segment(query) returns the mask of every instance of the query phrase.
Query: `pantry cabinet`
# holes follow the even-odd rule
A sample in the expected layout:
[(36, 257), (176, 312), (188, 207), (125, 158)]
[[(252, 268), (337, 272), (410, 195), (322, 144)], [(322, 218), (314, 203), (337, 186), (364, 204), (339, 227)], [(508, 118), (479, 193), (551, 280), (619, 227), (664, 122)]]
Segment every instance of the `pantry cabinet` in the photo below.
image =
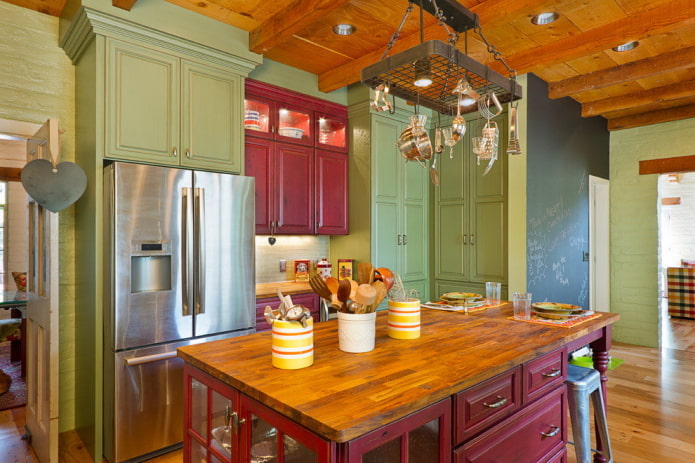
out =
[(237, 173), (241, 172), (242, 134), (241, 124), (242, 88), (243, 78), (238, 74), (221, 68), (182, 58), (166, 52), (109, 38), (107, 42), (106, 86), (106, 157), (143, 162), (214, 170)]
[(440, 186), (435, 189), (434, 198), (435, 244), (434, 251), (435, 289), (438, 295), (451, 291), (467, 291), (485, 294), (485, 281), (495, 281), (503, 283), (503, 293), (506, 294), (507, 272), (507, 158), (506, 150), (507, 140), (506, 112), (493, 120), (499, 127), (499, 147), (497, 160), (488, 173), (483, 175), (489, 161), (478, 162), (471, 146), (471, 137), (479, 136), (486, 120), (479, 118), (469, 118), (467, 132), (450, 157), (448, 148), (439, 159)]
[(340, 235), (348, 233), (348, 189), (347, 121), (345, 107), (248, 79), (246, 86), (244, 122), (246, 139), (245, 160), (245, 174), (256, 178), (256, 234), (296, 234)]
[(368, 95), (369, 91), (360, 89), (350, 107), (351, 138), (350, 167), (350, 236), (332, 238), (330, 251), (339, 255), (349, 255), (359, 262), (370, 262), (379, 267), (387, 267), (401, 276), (406, 290), (416, 290), (423, 301), (429, 298), (430, 217), (429, 212), (430, 183), (429, 170), (414, 162), (405, 162), (396, 145), (399, 136), (407, 126), (413, 111), (409, 106), (398, 106), (394, 114), (370, 110)]

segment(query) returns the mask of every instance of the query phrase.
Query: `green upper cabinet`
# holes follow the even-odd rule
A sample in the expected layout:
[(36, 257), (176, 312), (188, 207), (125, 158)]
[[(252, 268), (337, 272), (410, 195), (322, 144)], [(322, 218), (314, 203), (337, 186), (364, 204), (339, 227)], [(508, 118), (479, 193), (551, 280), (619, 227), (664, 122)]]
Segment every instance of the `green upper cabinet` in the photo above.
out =
[(506, 147), (507, 133), (506, 112), (494, 120), (499, 125), (500, 137), (497, 160), (488, 174), (482, 175), (489, 161), (478, 162), (471, 146), (471, 137), (479, 135), (486, 121), (482, 119), (469, 119), (468, 130), (462, 141), (454, 147), (453, 159), (449, 155), (448, 148), (443, 154), (438, 163), (441, 184), (435, 191), (434, 205), (435, 235), (435, 250), (434, 267), (437, 284), (436, 291), (453, 290), (484, 291), (484, 282), (491, 281), (507, 282), (507, 253), (506, 192), (507, 178)]
[(243, 109), (242, 85), (243, 79), (239, 74), (216, 67), (185, 59), (157, 50), (107, 38), (106, 103), (106, 157), (152, 163), (241, 173), (243, 145), (242, 113)]

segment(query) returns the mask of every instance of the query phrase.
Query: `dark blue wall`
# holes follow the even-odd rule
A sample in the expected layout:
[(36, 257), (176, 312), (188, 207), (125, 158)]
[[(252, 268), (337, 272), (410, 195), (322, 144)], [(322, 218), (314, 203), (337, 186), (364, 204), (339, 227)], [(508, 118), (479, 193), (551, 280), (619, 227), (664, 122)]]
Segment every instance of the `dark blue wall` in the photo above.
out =
[(589, 251), (589, 228), (588, 185), (589, 175), (605, 178), (609, 176), (609, 135), (604, 118), (581, 118), (581, 104), (569, 98), (553, 100), (548, 98), (547, 84), (530, 73), (524, 93), (528, 103), (527, 162), (527, 290), (533, 294), (533, 300), (569, 303), (589, 307), (589, 263), (583, 260), (583, 253)]

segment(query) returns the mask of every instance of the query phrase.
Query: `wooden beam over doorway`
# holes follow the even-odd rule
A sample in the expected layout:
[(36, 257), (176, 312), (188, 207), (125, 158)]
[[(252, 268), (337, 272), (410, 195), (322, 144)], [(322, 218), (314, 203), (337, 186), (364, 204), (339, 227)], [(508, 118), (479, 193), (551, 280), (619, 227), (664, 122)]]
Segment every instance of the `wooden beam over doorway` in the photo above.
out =
[(695, 171), (695, 155), (690, 155), (686, 156), (682, 156), (649, 160), (639, 161), (639, 175), (658, 174), (662, 174)]

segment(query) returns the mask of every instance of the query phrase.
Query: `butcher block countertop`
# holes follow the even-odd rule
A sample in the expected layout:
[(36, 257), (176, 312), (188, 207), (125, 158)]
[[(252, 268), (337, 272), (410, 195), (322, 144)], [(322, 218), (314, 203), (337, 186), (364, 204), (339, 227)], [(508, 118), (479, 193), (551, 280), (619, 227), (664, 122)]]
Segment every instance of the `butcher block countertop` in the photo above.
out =
[(192, 365), (275, 410), (330, 441), (346, 442), (388, 423), (424, 408), (489, 378), (588, 335), (598, 335), (603, 328), (619, 319), (618, 314), (602, 313), (600, 317), (569, 328), (513, 320), (511, 303), (469, 315), (423, 308), (421, 316), (421, 338), (413, 340), (398, 340), (387, 337), (387, 312), (377, 314), (375, 350), (358, 354), (341, 352), (338, 347), (337, 320), (314, 324), (314, 365), (303, 369), (285, 370), (274, 368), (271, 363), (271, 332), (266, 332), (178, 348), (178, 355)]
[(277, 289), (279, 288), (284, 295), (290, 295), (313, 292), (308, 282), (304, 282), (284, 281), (285, 282), (267, 283), (256, 284), (256, 298), (258, 299), (272, 297), (277, 297)]

